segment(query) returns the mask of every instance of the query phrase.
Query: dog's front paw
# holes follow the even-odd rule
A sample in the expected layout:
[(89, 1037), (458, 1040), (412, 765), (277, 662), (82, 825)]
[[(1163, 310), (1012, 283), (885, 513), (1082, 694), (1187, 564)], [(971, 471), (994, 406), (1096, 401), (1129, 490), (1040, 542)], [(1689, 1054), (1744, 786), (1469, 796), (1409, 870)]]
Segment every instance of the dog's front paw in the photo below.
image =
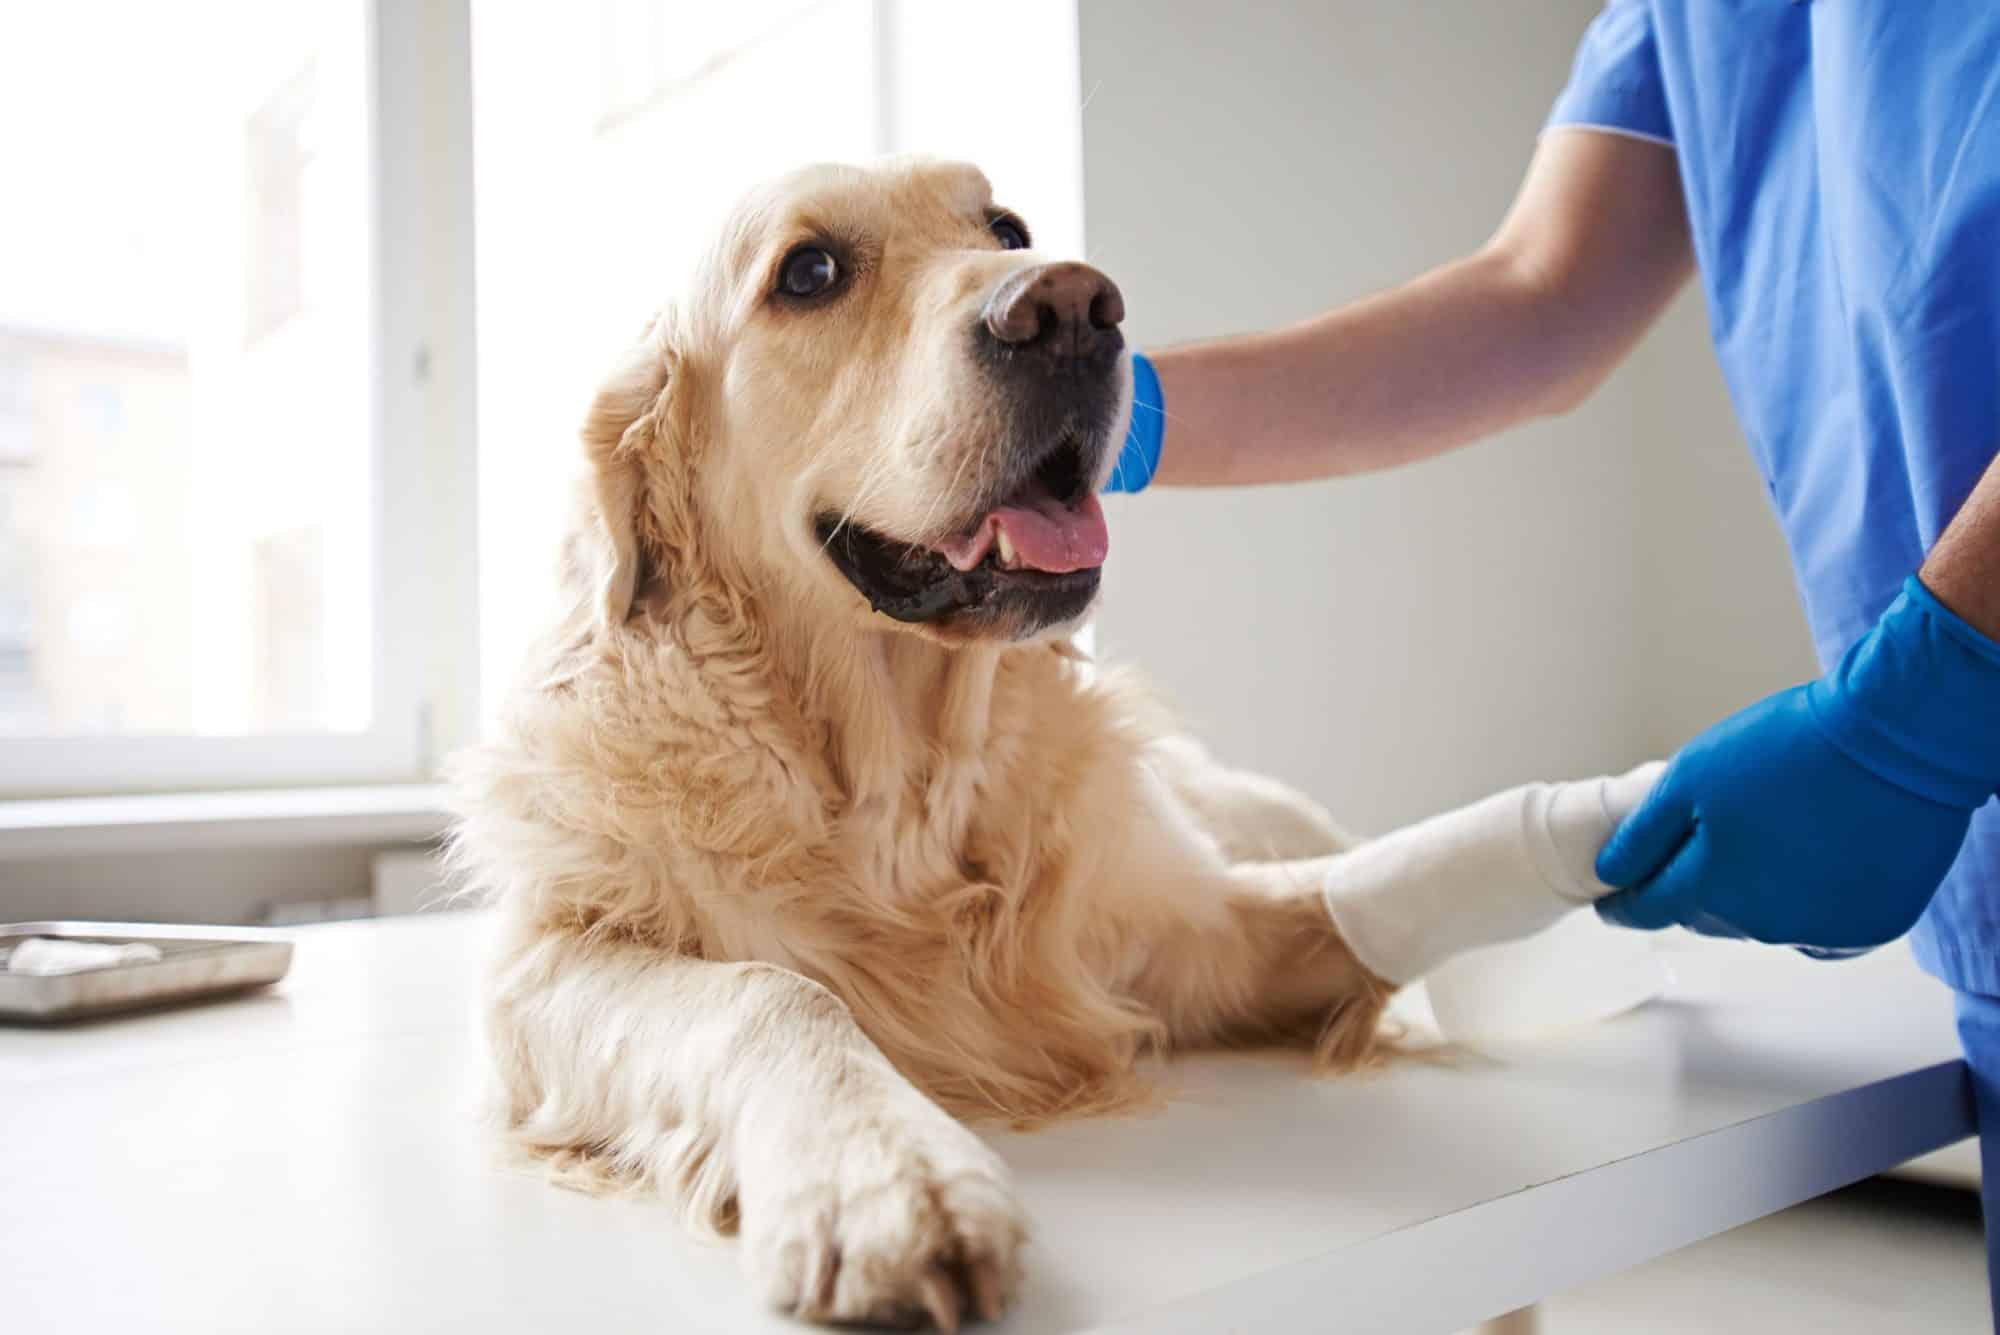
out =
[(748, 1271), (772, 1305), (808, 1319), (910, 1326), (929, 1320), (949, 1332), (967, 1315), (995, 1319), (1011, 1300), (1018, 1283), (1025, 1222), (1002, 1165), (983, 1142), (938, 1110), (926, 1107), (916, 1113), (837, 1116), (793, 1136), (781, 1161), (764, 1164), (743, 1186), (742, 1235)]

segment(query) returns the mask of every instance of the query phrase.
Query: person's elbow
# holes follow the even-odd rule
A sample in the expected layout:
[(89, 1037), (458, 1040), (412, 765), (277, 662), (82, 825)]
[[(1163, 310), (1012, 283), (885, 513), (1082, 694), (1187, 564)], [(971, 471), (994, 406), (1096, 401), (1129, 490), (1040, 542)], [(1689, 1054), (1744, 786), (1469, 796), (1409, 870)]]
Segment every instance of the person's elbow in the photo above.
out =
[(1519, 377), (1519, 405), (1528, 415), (1546, 417), (1571, 412), (1591, 397), (1629, 353), (1694, 271), (1694, 258), (1681, 197), (1677, 160), (1672, 150), (1619, 135), (1571, 133), (1543, 137), (1515, 205), (1484, 250), (1509, 302), (1521, 343), (1506, 360)]
[(1521, 420), (1541, 420), (1565, 416), (1582, 406), (1603, 384), (1622, 359), (1630, 341), (1607, 344), (1592, 334), (1591, 297), (1585, 274), (1559, 254), (1543, 253), (1497, 238), (1482, 249), (1478, 258), (1508, 314), (1509, 363), (1516, 393), (1516, 413)]
[(1542, 420), (1564, 417), (1582, 407), (1609, 378), (1618, 363), (1612, 359), (1572, 358), (1570, 363), (1552, 373), (1532, 411), (1532, 417)]
[(1519, 369), (1524, 415), (1534, 419), (1561, 418), (1585, 404), (1621, 365), (1692, 273), (1692, 261), (1677, 252), (1670, 240), (1658, 252), (1624, 256), (1625, 263), (1602, 255), (1580, 254), (1562, 248), (1525, 246), (1498, 239), (1486, 249), (1502, 275), (1521, 341), (1513, 360)]

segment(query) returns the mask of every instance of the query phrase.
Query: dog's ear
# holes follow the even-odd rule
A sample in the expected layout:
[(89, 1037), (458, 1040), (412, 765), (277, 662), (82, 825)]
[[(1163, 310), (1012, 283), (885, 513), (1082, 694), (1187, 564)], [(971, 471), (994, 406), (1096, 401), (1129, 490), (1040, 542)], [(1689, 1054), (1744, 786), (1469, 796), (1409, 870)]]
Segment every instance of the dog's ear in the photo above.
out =
[(663, 332), (665, 320), (656, 318), (600, 388), (585, 418), (580, 434), (589, 471), (588, 510), (579, 536), (585, 549), (578, 574), (592, 584), (588, 591), (600, 629), (610, 632), (626, 622), (637, 596), (657, 574), (660, 557), (657, 525), (649, 510), (647, 459), (661, 461), (669, 417), (674, 358)]

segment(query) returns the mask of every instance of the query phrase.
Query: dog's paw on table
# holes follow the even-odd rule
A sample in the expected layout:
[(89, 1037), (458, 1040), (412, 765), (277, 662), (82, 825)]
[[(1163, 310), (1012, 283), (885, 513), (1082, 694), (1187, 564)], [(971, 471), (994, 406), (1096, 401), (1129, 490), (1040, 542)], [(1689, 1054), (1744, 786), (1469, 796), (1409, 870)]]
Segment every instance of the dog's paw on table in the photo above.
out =
[(978, 1137), (932, 1108), (917, 1116), (879, 1117), (854, 1125), (804, 1128), (806, 1144), (768, 1166), (769, 1181), (747, 1172), (742, 1191), (742, 1239), (746, 1267), (771, 1305), (811, 1321), (907, 1326), (929, 1324), (951, 1332), (966, 1320), (998, 1318), (1011, 1301), (1019, 1284), (1026, 1221), (1001, 1163)]

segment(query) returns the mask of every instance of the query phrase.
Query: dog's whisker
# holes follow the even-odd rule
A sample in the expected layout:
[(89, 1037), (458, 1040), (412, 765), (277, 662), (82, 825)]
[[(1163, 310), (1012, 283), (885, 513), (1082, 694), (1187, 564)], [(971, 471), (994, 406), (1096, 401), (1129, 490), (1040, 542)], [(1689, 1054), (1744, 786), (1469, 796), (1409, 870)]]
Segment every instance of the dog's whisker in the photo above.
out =
[(961, 459), (949, 485), (935, 494), (922, 523), (915, 531), (921, 533), (928, 533), (939, 508), (947, 499), (956, 495), (958, 485), (972, 456), (970, 452), (961, 452)]
[(882, 456), (869, 466), (853, 500), (841, 511), (820, 547), (821, 555), (825, 554), (835, 539), (854, 522), (855, 515), (872, 497), (872, 493), (886, 481), (892, 469), (892, 461), (886, 456)]
[(1186, 419), (1168, 410), (1163, 406), (1139, 401), (1135, 399), (1132, 406), (1134, 410), (1142, 408), (1157, 414), (1166, 421), (1179, 423), (1185, 421)]
[(843, 526), (853, 521), (858, 512), (872, 499), (874, 494), (887, 479), (890, 469), (889, 460), (885, 456), (872, 461), (863, 474), (861, 483), (852, 499), (843, 509), (839, 519), (839, 526)]

